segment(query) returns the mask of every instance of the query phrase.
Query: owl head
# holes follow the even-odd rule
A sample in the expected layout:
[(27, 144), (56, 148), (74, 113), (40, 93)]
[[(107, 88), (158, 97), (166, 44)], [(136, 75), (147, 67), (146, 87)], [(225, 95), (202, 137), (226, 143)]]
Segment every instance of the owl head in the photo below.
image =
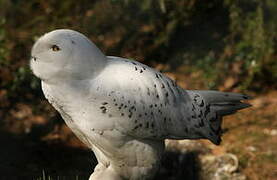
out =
[(104, 67), (106, 62), (106, 56), (86, 37), (82, 34), (78, 32), (71, 30), (63, 29), (59, 29), (47, 33), (38, 39), (32, 48), (31, 55), (30, 65), (33, 72), (39, 78), (47, 83), (60, 83), (60, 81), (72, 80), (73, 79), (80, 80), (88, 78), (92, 78), (98, 74)]

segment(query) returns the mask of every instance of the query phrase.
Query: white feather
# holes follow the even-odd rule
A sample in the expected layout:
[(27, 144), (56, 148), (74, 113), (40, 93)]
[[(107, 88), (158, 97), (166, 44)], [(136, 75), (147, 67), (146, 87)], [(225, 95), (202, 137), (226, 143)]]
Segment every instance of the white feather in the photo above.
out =
[[(168, 138), (177, 139), (188, 139), (207, 138), (217, 144), (221, 141), (219, 132), (222, 115), (230, 113), (243, 107), (237, 95), (231, 94), (224, 96), (219, 93), (213, 93), (206, 91), (186, 91), (181, 88), (173, 81), (159, 72), (139, 62), (117, 57), (107, 57), (88, 39), (83, 35), (73, 30), (56, 30), (42, 36), (35, 44), (32, 51), (31, 67), (35, 75), (41, 79), (43, 92), (50, 103), (59, 111), (66, 123), (83, 142), (94, 151), (99, 163), (90, 179), (131, 179), (135, 180), (151, 178), (157, 170), (164, 150), (164, 139)], [(235, 102), (236, 108), (228, 108), (229, 102)], [(52, 50), (53, 45), (58, 46), (57, 52)], [(218, 107), (218, 103), (225, 104)], [(228, 106), (224, 102), (226, 98)]]

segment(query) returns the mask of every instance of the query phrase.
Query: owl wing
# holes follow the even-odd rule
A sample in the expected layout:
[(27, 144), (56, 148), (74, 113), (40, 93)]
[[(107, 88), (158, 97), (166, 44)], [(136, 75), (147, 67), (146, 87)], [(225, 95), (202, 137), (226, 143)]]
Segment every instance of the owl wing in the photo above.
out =
[(190, 113), (184, 114), (186, 106), (191, 102), (189, 95), (172, 80), (161, 73), (149, 67), (138, 62), (126, 59), (114, 57), (109, 57), (109, 59), (107, 67), (95, 81), (97, 82), (101, 92), (105, 94), (104, 96), (108, 97), (105, 105), (103, 105), (103, 110), (115, 119), (116, 127), (125, 133), (140, 138), (154, 138), (163, 139), (175, 134), (178, 131), (183, 131), (184, 122), (180, 122)]
[[(115, 126), (121, 132), (137, 138), (164, 139), (166, 138), (177, 139), (189, 139), (208, 138), (217, 145), (220, 141), (220, 129), (223, 112), (230, 112), (224, 114), (230, 114), (239, 109), (246, 107), (246, 105), (240, 102), (245, 96), (234, 93), (223, 93), (215, 91), (187, 91), (178, 86), (174, 81), (161, 73), (139, 62), (117, 57), (108, 57), (108, 63), (107, 67), (95, 81), (108, 99), (105, 105), (101, 109), (114, 118)], [(233, 106), (229, 104), (228, 108), (224, 110), (214, 106), (214, 99), (219, 99), (223, 97), (227, 98), (225, 102), (236, 102)]]

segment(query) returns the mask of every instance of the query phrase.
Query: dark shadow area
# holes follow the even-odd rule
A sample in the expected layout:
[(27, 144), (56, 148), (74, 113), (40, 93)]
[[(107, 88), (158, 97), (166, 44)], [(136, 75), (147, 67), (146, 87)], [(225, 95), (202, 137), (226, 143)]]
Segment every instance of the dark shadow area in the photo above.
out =
[(169, 180), (199, 180), (200, 178), (200, 169), (201, 169), (199, 160), (198, 159), (198, 152), (193, 151), (193, 152), (182, 153), (176, 152), (172, 152), (166, 151), (168, 152), (165, 152), (163, 157), (162, 160), (162, 164), (160, 169), (158, 173), (154, 179), (156, 180), (160, 180), (164, 179)]
[[(0, 134), (0, 141), (1, 145), (0, 152), (0, 180), (28, 180), (32, 179), (37, 180), (43, 177), (43, 170), (47, 180), (49, 175), (52, 180), (76, 180), (78, 175), (78, 180), (87, 180), (92, 172), (97, 162), (96, 158), (91, 151), (78, 148), (69, 147), (62, 144), (52, 144), (50, 145), (46, 143), (27, 136), (17, 136), (13, 134), (1, 131)], [(158, 173), (155, 178), (155, 180), (165, 179), (170, 180), (178, 180), (180, 179), (195, 180), (199, 179), (200, 166), (198, 160), (198, 152), (190, 152), (183, 154), (175, 152), (165, 152), (162, 161), (162, 165)]]
[(51, 176), (51, 180), (57, 179), (58, 176), (60, 180), (64, 179), (68, 180), (76, 180), (77, 175), (79, 180), (87, 180), (89, 176), (92, 172), (97, 162), (92, 152), (88, 150), (73, 148), (59, 144), (53, 144), (49, 145), (44, 142), (32, 139), (26, 136), (16, 136), (12, 134), (4, 132), (0, 132), (0, 141), (1, 145), (0, 152), (0, 180), (28, 180), (32, 179), (37, 180), (40, 176), (41, 178), (44, 170), (46, 177)]
[[(0, 128), (0, 142), (1, 146), (0, 151), (0, 180), (42, 180), (43, 175), (44, 173), (47, 180), (49, 175), (52, 180), (88, 180), (89, 177), (97, 163), (97, 161), (92, 151), (79, 148), (74, 148), (55, 140), (51, 141), (51, 144), (41, 140), (43, 137), (53, 131), (55, 125), (60, 125), (64, 123), (60, 115), (56, 113), (46, 124), (33, 126), (31, 132), (25, 135), (21, 133), (17, 135), (6, 131)], [(161, 166), (154, 180), (166, 179), (167, 180), (177, 180), (182, 179), (195, 180), (199, 179), (200, 166), (198, 160), (198, 153), (196, 152), (180, 153), (168, 151), (164, 153)], [(0, 121), (0, 127), (5, 127), (4, 121)], [(12, 123), (18, 123), (18, 120), (13, 120)]]

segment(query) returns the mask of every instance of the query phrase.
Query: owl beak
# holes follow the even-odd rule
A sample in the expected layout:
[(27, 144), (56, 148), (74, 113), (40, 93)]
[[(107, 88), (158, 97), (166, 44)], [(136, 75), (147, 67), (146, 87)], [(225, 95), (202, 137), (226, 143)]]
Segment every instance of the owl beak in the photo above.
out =
[(31, 59), (35, 61), (37, 60), (37, 57), (33, 56), (31, 56)]

